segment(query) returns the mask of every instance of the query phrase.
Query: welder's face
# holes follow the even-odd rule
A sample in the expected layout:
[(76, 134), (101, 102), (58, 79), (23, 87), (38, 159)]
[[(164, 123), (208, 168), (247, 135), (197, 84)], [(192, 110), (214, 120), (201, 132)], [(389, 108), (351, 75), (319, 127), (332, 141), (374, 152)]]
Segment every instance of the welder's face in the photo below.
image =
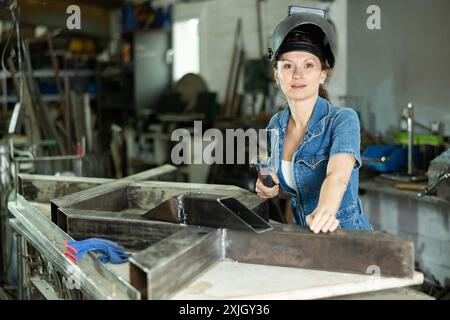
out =
[(320, 84), (323, 84), (327, 76), (327, 70), (323, 69), (319, 58), (313, 54), (305, 51), (293, 51), (291, 52), (286, 52), (279, 57), (274, 73), (275, 80), (279, 83), (281, 89), (287, 99), (298, 100), (304, 100), (317, 95)]

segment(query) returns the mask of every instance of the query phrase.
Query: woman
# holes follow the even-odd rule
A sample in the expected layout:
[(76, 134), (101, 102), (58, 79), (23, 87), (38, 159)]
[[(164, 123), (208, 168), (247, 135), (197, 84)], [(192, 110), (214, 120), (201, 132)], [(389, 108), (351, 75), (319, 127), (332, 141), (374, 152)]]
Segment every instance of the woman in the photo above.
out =
[(294, 223), (309, 227), (314, 233), (335, 231), (338, 227), (356, 230), (374, 230), (363, 212), (361, 202), (358, 196), (358, 175), (361, 164), (360, 151), (360, 127), (356, 112), (349, 108), (338, 107), (330, 103), (323, 85), (335, 63), (336, 49), (336, 37), (333, 29), (327, 20), (318, 15), (306, 13), (292, 15), (279, 23), (274, 32), (272, 39), (272, 47), (269, 55), (273, 65), (274, 78), (285, 96), (288, 107), (273, 116), (267, 128), (269, 130), (278, 130), (279, 136), (278, 160), (280, 164), (278, 172), (270, 174), (276, 186), (266, 187), (259, 178), (256, 184), (256, 192), (262, 198), (271, 198), (279, 195), (280, 187), (290, 194)]

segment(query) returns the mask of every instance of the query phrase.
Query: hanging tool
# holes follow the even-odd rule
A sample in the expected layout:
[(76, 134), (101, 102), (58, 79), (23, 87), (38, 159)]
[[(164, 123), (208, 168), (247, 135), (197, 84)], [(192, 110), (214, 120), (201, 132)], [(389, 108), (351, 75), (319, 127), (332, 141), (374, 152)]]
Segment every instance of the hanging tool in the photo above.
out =
[(232, 59), (228, 76), (224, 107), (222, 115), (226, 117), (230, 117), (234, 115), (237, 110), (237, 106), (236, 106), (239, 102), (236, 95), (237, 87), (245, 54), (243, 48), (243, 39), (241, 29), (242, 21), (239, 17), (237, 24), (235, 34), (234, 46)]
[(257, 159), (255, 164), (258, 172), (258, 176), (265, 186), (269, 187), (273, 187), (275, 184), (270, 174), (271, 173), (277, 173), (279, 168), (279, 163), (278, 159), (279, 151), (279, 135), (278, 130), (273, 129), (271, 130), (264, 130), (264, 134), (263, 134), (258, 137), (257, 149)]

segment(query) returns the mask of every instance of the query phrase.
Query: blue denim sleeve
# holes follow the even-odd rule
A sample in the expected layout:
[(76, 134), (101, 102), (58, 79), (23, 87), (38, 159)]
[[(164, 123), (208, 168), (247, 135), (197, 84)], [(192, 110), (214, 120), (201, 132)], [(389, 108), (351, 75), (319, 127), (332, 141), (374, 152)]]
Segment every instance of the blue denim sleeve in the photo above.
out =
[(330, 158), (335, 155), (340, 154), (348, 154), (353, 156), (356, 161), (354, 169), (359, 169), (362, 165), (360, 153), (360, 141), (361, 143), (360, 125), (357, 113), (353, 109), (347, 108), (343, 108), (336, 116), (333, 122), (332, 140), (330, 152)]

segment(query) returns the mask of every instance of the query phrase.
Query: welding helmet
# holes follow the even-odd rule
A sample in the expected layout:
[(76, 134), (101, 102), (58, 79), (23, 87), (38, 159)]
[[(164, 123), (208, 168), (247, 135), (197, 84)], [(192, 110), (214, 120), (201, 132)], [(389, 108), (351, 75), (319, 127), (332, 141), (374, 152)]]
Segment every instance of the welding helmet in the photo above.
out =
[[(337, 51), (337, 40), (336, 33), (333, 26), (326, 19), (319, 15), (305, 12), (306, 13), (296, 13), (292, 14), (278, 24), (273, 33), (269, 50), (268, 57), (270, 61), (276, 61), (282, 53), (293, 51), (308, 51), (319, 57), (321, 61), (325, 63), (330, 68), (334, 68)], [(312, 39), (312, 41), (305, 41), (305, 39)]]

